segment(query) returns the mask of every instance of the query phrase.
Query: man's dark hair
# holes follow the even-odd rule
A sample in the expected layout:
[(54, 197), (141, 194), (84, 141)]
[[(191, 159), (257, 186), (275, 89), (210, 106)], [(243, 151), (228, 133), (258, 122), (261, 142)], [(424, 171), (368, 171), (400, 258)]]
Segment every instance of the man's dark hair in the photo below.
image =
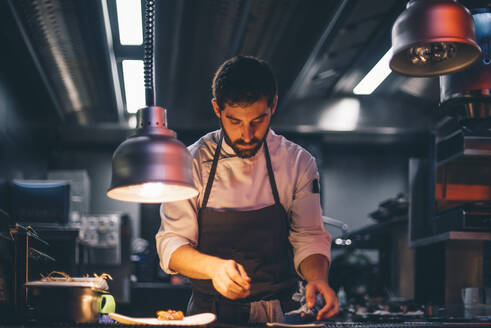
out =
[(215, 74), (213, 81), (212, 88), (213, 97), (215, 98), (220, 110), (224, 109), (225, 105), (249, 105), (265, 97), (270, 108), (273, 104), (277, 92), (277, 85), (275, 77), (269, 64), (265, 61), (254, 57), (246, 56), (236, 56), (224, 62), (219, 68)]

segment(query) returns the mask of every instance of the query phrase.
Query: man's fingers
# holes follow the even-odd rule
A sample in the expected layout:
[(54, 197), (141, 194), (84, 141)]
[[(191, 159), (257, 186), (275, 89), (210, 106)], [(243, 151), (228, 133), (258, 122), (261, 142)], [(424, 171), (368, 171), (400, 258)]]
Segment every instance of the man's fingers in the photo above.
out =
[(326, 318), (326, 314), (333, 308), (333, 305), (331, 304), (327, 305), (327, 303), (317, 314), (317, 320), (322, 320), (320, 319)]
[(326, 319), (333, 316), (339, 312), (339, 309), (337, 299), (334, 293), (331, 289), (327, 288), (329, 289), (322, 288), (322, 295), (325, 301), (325, 306), (319, 311), (317, 316), (317, 320)]
[(305, 293), (306, 303), (308, 308), (312, 308), (315, 304), (316, 287), (315, 289), (314, 286), (310, 285), (307, 285), (305, 289)]
[(221, 275), (221, 276), (214, 280), (214, 286), (217, 291), (225, 297), (232, 299), (245, 298), (250, 294), (249, 290), (244, 290), (234, 282), (225, 274)]
[(239, 270), (238, 265), (234, 262), (235, 263), (231, 266), (227, 267), (227, 271), (226, 271), (230, 279), (235, 283), (241, 288), (245, 290), (249, 290), (250, 286), (249, 282), (243, 278)]
[(226, 289), (234, 294), (241, 294), (244, 290), (241, 286), (237, 285), (234, 281), (229, 281), (226, 287), (228, 288)]
[(333, 304), (337, 304), (337, 298), (333, 290), (329, 288), (321, 288), (321, 293), (324, 299), (325, 303), (325, 304), (328, 308), (332, 307)]
[(220, 294), (230, 299), (235, 299), (244, 298), (250, 295), (250, 286), (249, 282), (250, 280), (242, 266), (232, 260), (225, 260), (218, 266), (212, 279), (213, 285)]
[(337, 302), (331, 306), (329, 310), (325, 311), (324, 310), (326, 307), (320, 310), (317, 316), (317, 320), (327, 319), (332, 317), (339, 313), (339, 307)]
[(332, 309), (334, 305), (333, 303), (332, 297), (329, 297), (324, 294), (322, 295), (325, 301), (325, 305), (320, 309), (317, 315), (317, 320), (319, 320), (322, 318), (324, 318), (325, 314)]
[(246, 297), (250, 294), (250, 291), (242, 288), (233, 281), (230, 280), (229, 279), (225, 285), (224, 292), (224, 296), (225, 296), (231, 299), (245, 298)]
[(245, 290), (244, 289), (244, 288), (235, 281), (231, 276), (232, 273), (226, 272), (225, 271), (223, 278), (222, 278), (224, 282), (224, 286), (228, 292), (229, 291), (230, 291), (235, 294), (238, 294)]
[(327, 314), (326, 313), (327, 318), (330, 318), (338, 314), (339, 312), (339, 306), (337, 302), (332, 309), (331, 307), (331, 311), (330, 309)]
[(252, 281), (251, 280), (251, 279), (247, 274), (244, 268), (241, 264), (237, 264), (237, 268), (238, 268), (240, 274), (243, 278), (245, 280), (248, 282)]

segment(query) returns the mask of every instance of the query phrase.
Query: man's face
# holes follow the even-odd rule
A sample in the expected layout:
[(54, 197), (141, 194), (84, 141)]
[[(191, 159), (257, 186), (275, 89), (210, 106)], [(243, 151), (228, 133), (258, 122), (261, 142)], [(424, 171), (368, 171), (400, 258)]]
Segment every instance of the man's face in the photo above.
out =
[(272, 115), (276, 109), (277, 98), (275, 97), (272, 107), (268, 107), (267, 99), (263, 98), (250, 105), (226, 105), (221, 112), (214, 98), (212, 101), (215, 113), (220, 119), (222, 127), (225, 133), (225, 140), (234, 150), (239, 157), (246, 158), (254, 156), (260, 148), (269, 128)]

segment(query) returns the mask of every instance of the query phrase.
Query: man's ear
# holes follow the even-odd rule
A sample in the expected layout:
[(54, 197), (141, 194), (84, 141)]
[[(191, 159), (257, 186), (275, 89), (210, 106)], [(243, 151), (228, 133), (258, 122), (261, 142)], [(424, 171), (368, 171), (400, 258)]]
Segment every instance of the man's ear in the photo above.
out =
[(278, 95), (275, 95), (274, 100), (273, 98), (273, 103), (271, 109), (272, 116), (274, 114), (277, 106), (278, 99)]
[(215, 98), (214, 97), (211, 101), (213, 108), (214, 111), (217, 117), (220, 118), (221, 116), (221, 112)]

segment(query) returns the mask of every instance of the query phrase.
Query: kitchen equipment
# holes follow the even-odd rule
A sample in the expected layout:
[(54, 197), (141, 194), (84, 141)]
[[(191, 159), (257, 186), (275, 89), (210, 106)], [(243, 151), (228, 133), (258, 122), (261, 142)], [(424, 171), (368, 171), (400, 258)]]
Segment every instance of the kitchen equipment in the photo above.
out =
[(48, 180), (62, 180), (70, 182), (70, 205), (69, 224), (79, 228), (81, 217), (89, 213), (90, 205), (90, 178), (87, 170), (49, 170), (47, 177)]
[(461, 289), (462, 302), (464, 305), (464, 318), (488, 318), (491, 314), (491, 288), (468, 287)]
[(45, 279), (38, 281), (29, 282), (25, 284), (28, 290), (28, 305), (34, 309), (31, 315), (34, 320), (45, 322), (64, 322), (87, 323), (94, 323), (98, 321), (100, 314), (115, 312), (115, 302), (113, 297), (108, 292), (107, 284), (103, 278), (69, 278), (56, 281), (49, 281)]
[(467, 202), (440, 212), (437, 217), (433, 221), (433, 229), (434, 233), (440, 233), (450, 231), (491, 231), (491, 202)]
[(491, 305), (491, 288), (468, 287), (461, 289), (462, 301), (465, 306), (473, 305), (478, 304), (486, 304)]
[(491, 60), (490, 56), (491, 48), (490, 42), (491, 32), (491, 8), (472, 9), (476, 32), (476, 40), (482, 49), (482, 54), (480, 58), (469, 67), (461, 71), (451, 74), (440, 76), (440, 109), (445, 114), (456, 117), (460, 120), (466, 119), (465, 125), (472, 125), (474, 121), (487, 119), (487, 128), (490, 129), (489, 120), (491, 117)]
[(175, 132), (167, 128), (166, 109), (155, 105), (154, 80), (154, 34), (156, 17), (155, 12), (156, 3), (152, 0), (146, 0), (145, 5), (144, 60), (144, 74), (146, 107), (139, 109), (137, 113), (137, 130), (115, 149), (112, 161), (112, 175), (110, 188), (107, 192), (107, 196), (117, 200), (142, 203), (160, 203), (164, 201), (174, 201), (190, 198), (196, 196), (198, 192), (194, 185), (192, 169), (192, 158), (190, 153), (182, 142), (177, 139)]
[(215, 314), (211, 313), (202, 313), (190, 316), (186, 316), (183, 320), (159, 320), (156, 318), (138, 318), (130, 317), (115, 313), (109, 313), (109, 316), (114, 320), (120, 323), (130, 325), (157, 325), (180, 326), (201, 326), (209, 324), (216, 320)]
[(0, 310), (2, 322), (16, 321), (24, 317), (26, 308), (26, 290), (23, 284), (36, 276), (39, 276), (40, 269), (53, 265), (55, 259), (45, 253), (51, 245), (43, 239), (31, 228), (24, 227), (9, 220), (8, 234), (3, 235), (3, 240), (7, 241), (0, 250), (2, 254), (0, 267), (2, 267), (0, 274), (0, 278), (5, 284), (0, 293), (4, 293), (3, 297), (4, 301), (0, 306)]
[(376, 220), (380, 222), (385, 221), (397, 216), (403, 216), (407, 215), (408, 211), (408, 201), (406, 195), (403, 193), (398, 193), (395, 198), (392, 198), (382, 201), (379, 205), (378, 209), (375, 211), (370, 213), (369, 216)]
[(450, 73), (467, 67), (477, 60), (481, 53), (480, 49), (475, 39), (474, 23), (469, 10), (454, 0), (436, 0), (430, 1), (412, 0), (408, 2), (407, 7), (397, 19), (392, 28), (392, 45), (393, 53), (390, 63), (391, 70), (404, 75), (424, 77)]
[(13, 250), (13, 239), (9, 231), (9, 224), (10, 218), (7, 213), (0, 208), (0, 317), (6, 318), (13, 313), (13, 290), (12, 267), (14, 262), (12, 248)]
[(131, 238), (131, 219), (128, 214), (114, 213), (112, 214), (102, 214), (83, 216), (80, 222), (80, 233), (79, 238), (81, 247), (79, 248), (80, 264), (80, 268), (78, 272), (92, 272), (103, 271), (111, 275), (114, 279), (110, 284), (111, 293), (118, 302), (118, 304), (130, 302), (131, 295), (130, 280), (133, 268), (130, 258)]
[(24, 225), (38, 226), (45, 225), (63, 225), (68, 223), (69, 216), (70, 184), (66, 181), (44, 180), (12, 180), (10, 188), (10, 209), (12, 218), (16, 221), (24, 223)]
[(325, 226), (326, 225), (333, 226), (340, 229), (342, 231), (342, 235), (338, 237), (334, 240), (334, 243), (339, 246), (344, 245), (342, 246), (347, 246), (351, 245), (352, 242), (350, 238), (348, 238), (348, 231), (349, 233), (348, 225), (342, 221), (332, 218), (326, 216), (322, 216), (322, 220)]
[(101, 214), (99, 215), (95, 215), (85, 216), (81, 218), (80, 233), (80, 241), (85, 245), (84, 254), (84, 262), (90, 264), (121, 265), (121, 214)]

